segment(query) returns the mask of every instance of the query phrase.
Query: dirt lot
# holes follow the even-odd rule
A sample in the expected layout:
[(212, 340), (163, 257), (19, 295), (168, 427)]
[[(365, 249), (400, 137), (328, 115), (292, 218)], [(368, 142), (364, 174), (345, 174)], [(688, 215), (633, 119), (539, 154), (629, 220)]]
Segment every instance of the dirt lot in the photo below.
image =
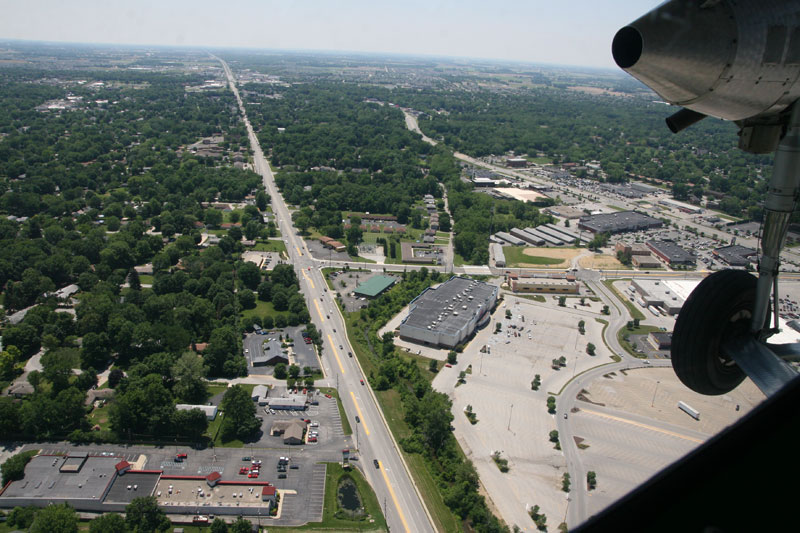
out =
[(614, 256), (605, 254), (594, 254), (587, 256), (579, 258), (579, 265), (584, 268), (599, 269), (625, 269), (629, 268), (624, 265), (620, 262)]
[(530, 256), (547, 257), (556, 259), (569, 260), (581, 254), (584, 250), (575, 248), (563, 249), (559, 248), (537, 247), (529, 247), (524, 250), (523, 254)]

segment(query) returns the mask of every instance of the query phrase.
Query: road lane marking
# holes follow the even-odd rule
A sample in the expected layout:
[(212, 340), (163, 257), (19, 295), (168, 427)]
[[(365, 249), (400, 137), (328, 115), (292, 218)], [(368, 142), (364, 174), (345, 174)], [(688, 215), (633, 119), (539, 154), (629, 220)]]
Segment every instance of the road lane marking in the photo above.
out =
[(318, 302), (316, 301), (318, 300), (314, 300), (314, 304), (322, 322), (326, 321), (325, 320), (323, 313), (322, 313)]
[(302, 256), (302, 252), (301, 252), (299, 247), (297, 245), (295, 246), (297, 251), (300, 256)]
[(411, 531), (406, 520), (396, 496), (393, 488), (388, 478), (386, 471), (382, 462), (378, 461), (380, 469), (382, 473), (385, 482), (389, 490), (390, 495), (397, 510), (399, 516), (407, 533), (411, 533)]
[(612, 415), (599, 412), (587, 409), (581, 408), (580, 411), (632, 425), (642, 428), (651, 430), (693, 442), (701, 444), (705, 441), (699, 439), (664, 429), (630, 420)]
[(332, 348), (334, 355), (339, 366), (341, 372), (343, 376), (345, 375), (345, 371), (342, 364), (333, 340), (330, 334), (328, 334), (327, 337)]
[(359, 405), (353, 392), (351, 390), (350, 392), (351, 396), (361, 421), (361, 423), (364, 428), (366, 435), (370, 435), (370, 433), (366, 424), (364, 416), (361, 411)]
[(315, 288), (314, 284), (310, 277), (306, 274), (306, 270), (304, 269), (303, 269), (300, 271), (304, 274), (303, 275), (307, 281), (310, 285), (312, 290)]

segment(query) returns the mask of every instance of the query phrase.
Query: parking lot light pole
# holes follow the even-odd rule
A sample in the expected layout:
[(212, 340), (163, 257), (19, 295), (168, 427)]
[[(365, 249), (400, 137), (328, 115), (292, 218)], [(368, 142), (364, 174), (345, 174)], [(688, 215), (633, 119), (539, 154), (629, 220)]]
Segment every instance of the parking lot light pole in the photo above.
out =
[(659, 383), (660, 385), (660, 381), (657, 380), (656, 385), (651, 403), (651, 409), (654, 405), (654, 403)]

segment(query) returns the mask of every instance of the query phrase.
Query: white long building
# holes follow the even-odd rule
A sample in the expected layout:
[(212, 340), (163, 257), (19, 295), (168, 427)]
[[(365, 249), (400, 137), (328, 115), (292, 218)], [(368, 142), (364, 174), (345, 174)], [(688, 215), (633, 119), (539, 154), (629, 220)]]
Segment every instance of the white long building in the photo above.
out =
[(399, 328), (400, 337), (421, 344), (453, 348), (465, 342), (479, 326), (483, 325), (489, 320), (490, 312), (497, 300), (498, 287), (487, 283), (456, 276), (435, 288), (428, 288), (411, 302), (409, 315), (403, 320)]

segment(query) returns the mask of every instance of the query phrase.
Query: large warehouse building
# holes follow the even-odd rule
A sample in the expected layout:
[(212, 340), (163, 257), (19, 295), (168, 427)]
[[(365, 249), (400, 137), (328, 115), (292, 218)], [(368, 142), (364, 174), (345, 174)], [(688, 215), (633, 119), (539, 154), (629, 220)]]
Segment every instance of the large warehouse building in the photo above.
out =
[(435, 288), (428, 288), (411, 302), (409, 315), (403, 320), (399, 328), (400, 338), (423, 344), (453, 348), (465, 342), (479, 326), (483, 325), (488, 321), (491, 310), (497, 301), (498, 287), (466, 278), (454, 277)]
[(659, 219), (632, 211), (621, 211), (615, 213), (592, 215), (580, 218), (578, 226), (581, 229), (590, 231), (594, 233), (608, 233), (612, 234), (644, 230), (656, 228), (663, 226), (663, 222)]

